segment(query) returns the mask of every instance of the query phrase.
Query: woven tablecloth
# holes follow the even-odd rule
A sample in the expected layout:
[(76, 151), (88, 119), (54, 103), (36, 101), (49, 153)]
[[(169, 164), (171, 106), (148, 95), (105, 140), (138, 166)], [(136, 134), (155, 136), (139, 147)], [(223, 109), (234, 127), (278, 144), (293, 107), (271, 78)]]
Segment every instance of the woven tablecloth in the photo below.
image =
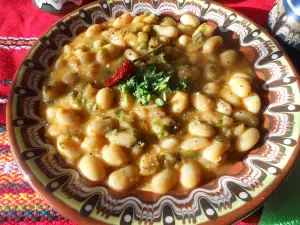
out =
[[(0, 223), (6, 225), (71, 225), (75, 224), (58, 213), (35, 193), (24, 179), (14, 159), (8, 142), (5, 121), (5, 110), (7, 101), (7, 97), (13, 76), (18, 67), (28, 50), (37, 39), (44, 32), (54, 23), (59, 19), (59, 17), (43, 12), (35, 7), (31, 0), (0, 0)], [(272, 6), (274, 0), (221, 0), (223, 4), (234, 8), (252, 19), (263, 26), (267, 27), (267, 15)], [(258, 224), (260, 217), (260, 210), (237, 224), (241, 225)]]

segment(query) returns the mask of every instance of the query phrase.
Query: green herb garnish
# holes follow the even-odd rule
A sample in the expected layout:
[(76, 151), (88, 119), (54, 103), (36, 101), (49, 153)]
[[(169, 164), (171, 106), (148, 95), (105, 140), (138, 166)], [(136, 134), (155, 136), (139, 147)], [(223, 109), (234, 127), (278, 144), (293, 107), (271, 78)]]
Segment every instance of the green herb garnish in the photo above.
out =
[(139, 68), (134, 72), (130, 78), (120, 84), (119, 88), (121, 92), (130, 92), (138, 99), (139, 103), (143, 105), (147, 105), (152, 102), (159, 106), (163, 106), (167, 100), (166, 96), (168, 92), (180, 90), (186, 91), (187, 87), (187, 83), (184, 81), (182, 81), (176, 85), (176, 88), (173, 87), (171, 78), (173, 77), (170, 72), (159, 71), (156, 64), (152, 64), (145, 68)]

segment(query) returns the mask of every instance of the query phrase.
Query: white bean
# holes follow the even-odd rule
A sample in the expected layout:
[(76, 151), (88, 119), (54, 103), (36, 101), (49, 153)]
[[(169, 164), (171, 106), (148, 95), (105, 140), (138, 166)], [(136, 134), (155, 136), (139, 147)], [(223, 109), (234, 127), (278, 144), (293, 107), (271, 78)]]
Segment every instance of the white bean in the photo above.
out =
[(99, 90), (96, 96), (96, 102), (98, 106), (102, 109), (108, 109), (112, 108), (114, 101), (114, 93), (112, 89), (107, 87), (106, 87)]
[(184, 48), (191, 42), (191, 37), (190, 37), (186, 35), (181, 35), (178, 40), (177, 43), (179, 47)]
[(250, 112), (243, 110), (238, 110), (240, 111), (236, 111), (233, 115), (233, 118), (237, 121), (241, 122), (247, 125), (248, 126), (254, 127), (258, 126), (258, 122), (259, 122), (257, 117), (253, 114)]
[(140, 170), (140, 174), (143, 176), (147, 176), (152, 175), (156, 172), (159, 167), (159, 163), (157, 157), (153, 154), (145, 153), (147, 154), (143, 154), (140, 159), (139, 166)]
[(100, 151), (105, 142), (105, 138), (103, 137), (87, 136), (81, 144), (81, 148), (86, 152), (89, 153), (93, 153), (98, 154)]
[(69, 109), (66, 109), (58, 108), (56, 112), (56, 117), (59, 123), (66, 126), (76, 126), (80, 124), (80, 118), (78, 114), (73, 110)]
[(147, 24), (153, 24), (157, 23), (158, 19), (158, 17), (154, 14), (150, 14), (150, 15), (143, 18), (143, 22)]
[(192, 138), (188, 138), (182, 142), (181, 147), (182, 150), (185, 151), (193, 151), (197, 150), (202, 149), (208, 146), (210, 143), (207, 138), (203, 137), (190, 137)]
[(237, 62), (238, 58), (238, 53), (236, 51), (232, 50), (228, 50), (224, 51), (224, 52), (220, 54), (220, 60), (221, 64), (225, 67), (231, 67)]
[(140, 44), (146, 43), (148, 40), (148, 34), (144, 32), (139, 32), (137, 35), (138, 39), (137, 37), (137, 42)]
[(50, 107), (46, 109), (46, 114), (47, 120), (52, 121), (56, 118), (56, 111), (55, 107)]
[(95, 58), (95, 55), (92, 53), (88, 51), (85, 51), (81, 49), (78, 49), (74, 51), (74, 54), (77, 56), (81, 63), (86, 64), (88, 64), (93, 62)]
[(259, 112), (261, 107), (261, 102), (260, 98), (256, 93), (252, 92), (253, 93), (250, 93), (247, 97), (243, 98), (243, 102), (246, 109), (250, 112), (255, 114)]
[(239, 136), (245, 131), (245, 127), (244, 123), (243, 123), (236, 125), (233, 129), (233, 133), (234, 137), (238, 137)]
[(57, 148), (59, 152), (62, 156), (68, 160), (70, 160), (73, 162), (77, 160), (82, 154), (82, 153), (79, 148), (80, 144), (79, 140), (75, 137), (67, 136), (61, 135), (63, 136), (59, 136), (57, 140)]
[(180, 19), (180, 22), (185, 25), (190, 26), (194, 28), (196, 28), (200, 25), (200, 21), (199, 20), (196, 16), (189, 14), (183, 14)]
[(129, 161), (130, 160), (129, 155), (122, 146), (117, 145), (110, 143), (112, 144), (106, 145), (104, 146), (102, 150), (102, 157), (105, 163), (106, 163), (110, 166), (116, 167), (123, 166), (127, 165)]
[(211, 81), (217, 78), (217, 77), (220, 73), (220, 69), (218, 65), (214, 63), (209, 63), (205, 65), (203, 73), (204, 78), (205, 78), (210, 81)]
[(159, 35), (165, 36), (171, 39), (174, 38), (176, 38), (178, 34), (178, 29), (176, 27), (172, 26), (168, 26), (154, 25), (153, 28), (155, 32)]
[(242, 78), (246, 80), (250, 83), (252, 83), (252, 82), (254, 78), (252, 75), (249, 75), (245, 73), (241, 73), (237, 72), (239, 73), (235, 73), (230, 77), (233, 78)]
[(101, 159), (98, 158), (92, 155), (86, 155), (81, 158), (78, 164), (78, 168), (84, 177), (92, 181), (97, 182), (101, 181), (105, 176), (106, 174), (105, 168), (101, 160)]
[(91, 26), (90, 26), (86, 31), (85, 33), (87, 37), (92, 37), (98, 34), (102, 31), (102, 28), (100, 24), (95, 24)]
[(169, 102), (169, 103), (171, 107), (171, 112), (175, 114), (182, 114), (188, 107), (188, 94), (184, 92), (180, 91), (176, 91), (176, 92), (171, 98)]
[(184, 163), (180, 169), (180, 182), (183, 187), (187, 189), (192, 189), (196, 187), (199, 183), (201, 179), (201, 169), (198, 162), (194, 161), (195, 160), (191, 160), (185, 163)]
[(223, 43), (223, 39), (219, 36), (214, 36), (212, 37), (211, 37), (204, 43), (203, 48), (203, 53), (207, 54), (211, 54), (215, 52)]
[(230, 87), (226, 86), (225, 87), (224, 86), (222, 90), (221, 88), (220, 97), (230, 104), (235, 107), (240, 107), (241, 105), (241, 99), (234, 93), (233, 92)]
[(249, 128), (241, 134), (237, 139), (235, 143), (235, 148), (237, 151), (244, 152), (250, 150), (258, 141), (260, 137), (260, 134), (258, 129), (254, 128)]
[(125, 37), (124, 38), (125, 41), (127, 45), (133, 47), (137, 46), (138, 42), (138, 36), (136, 34), (132, 33), (126, 33)]
[(137, 167), (131, 165), (127, 165), (129, 166), (124, 167), (113, 172), (109, 175), (108, 182), (109, 187), (116, 191), (122, 191), (130, 188), (136, 184), (139, 180), (139, 171)]
[(179, 147), (179, 141), (175, 138), (165, 138), (167, 139), (163, 139), (160, 143), (160, 147), (168, 151), (169, 152), (176, 152), (177, 150), (178, 145)]
[(122, 28), (126, 26), (128, 24), (132, 22), (133, 18), (133, 16), (132, 15), (128, 13), (125, 13), (123, 14), (119, 17), (115, 19), (112, 25), (113, 27), (118, 28)]
[(223, 153), (228, 150), (230, 146), (230, 142), (227, 140), (223, 139), (223, 137), (219, 138), (218, 136), (217, 138), (213, 140), (212, 144), (206, 148), (202, 151), (202, 157), (207, 160), (211, 162), (216, 163), (220, 162), (223, 156)]
[(170, 169), (165, 169), (160, 172), (153, 177), (151, 183), (152, 188), (155, 193), (160, 194), (164, 194), (170, 190), (176, 185), (178, 177), (177, 171), (174, 169), (172, 169), (168, 168)]
[(225, 101), (221, 99), (219, 99), (216, 101), (216, 105), (217, 109), (216, 110), (220, 113), (227, 115), (231, 115), (232, 111), (232, 108), (230, 104), (229, 104)]
[(207, 95), (214, 97), (215, 97), (219, 94), (220, 90), (220, 87), (218, 83), (214, 82), (210, 82), (206, 84), (205, 84), (203, 88), (203, 92)]
[(108, 132), (106, 133), (106, 137), (111, 143), (123, 146), (128, 148), (133, 146), (137, 141), (137, 133), (134, 129), (130, 128), (126, 129)]
[(122, 108), (128, 109), (132, 107), (135, 101), (133, 97), (130, 93), (126, 92), (121, 92), (120, 101), (119, 103)]
[(169, 17), (164, 17), (161, 21), (160, 25), (167, 26), (176, 26), (177, 25), (175, 20), (173, 18)]
[(251, 87), (249, 83), (246, 79), (240, 78), (232, 78), (229, 80), (229, 84), (231, 88), (231, 89), (237, 96), (242, 97), (247, 97), (251, 92)]
[(199, 111), (204, 112), (204, 111), (208, 111), (214, 108), (215, 106), (214, 102), (205, 95), (201, 94), (198, 91), (191, 96), (191, 102), (194, 107)]
[(195, 31), (195, 29), (193, 27), (184, 25), (185, 24), (179, 23), (177, 25), (178, 30), (182, 33), (189, 36), (192, 36)]
[(125, 49), (124, 55), (126, 58), (132, 61), (140, 57), (140, 55), (138, 53), (131, 49), (127, 49), (126, 51)]
[(203, 123), (198, 120), (194, 120), (190, 122), (189, 121), (188, 127), (188, 131), (193, 135), (201, 137), (205, 137), (209, 138), (215, 135), (215, 131), (212, 127), (207, 124)]
[(89, 122), (86, 129), (86, 132), (88, 136), (94, 136), (103, 135), (107, 132), (116, 128), (118, 124), (118, 122), (117, 121), (113, 119), (108, 118), (106, 119), (94, 119)]

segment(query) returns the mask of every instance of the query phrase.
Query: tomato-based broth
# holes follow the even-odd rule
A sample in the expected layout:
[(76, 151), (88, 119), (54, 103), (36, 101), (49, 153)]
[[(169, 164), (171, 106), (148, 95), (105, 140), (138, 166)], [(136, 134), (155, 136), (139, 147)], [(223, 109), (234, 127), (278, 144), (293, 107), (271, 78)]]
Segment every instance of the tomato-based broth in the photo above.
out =
[(241, 160), (244, 155), (254, 148), (260, 137), (260, 133), (258, 129), (261, 101), (252, 83), (255, 74), (250, 64), (242, 54), (224, 43), (222, 37), (213, 35), (213, 28), (206, 23), (201, 23), (197, 17), (187, 14), (182, 15), (179, 21), (167, 16), (160, 18), (153, 14), (146, 13), (136, 16), (125, 13), (114, 20), (91, 26), (64, 47), (59, 57), (51, 68), (43, 84), (43, 99), (41, 103), (41, 112), (46, 121), (46, 136), (67, 164), (78, 169), (83, 177), (96, 185), (106, 185), (116, 191), (125, 191), (133, 188), (163, 194), (172, 191), (187, 191), (206, 183), (223, 173), (234, 163)]

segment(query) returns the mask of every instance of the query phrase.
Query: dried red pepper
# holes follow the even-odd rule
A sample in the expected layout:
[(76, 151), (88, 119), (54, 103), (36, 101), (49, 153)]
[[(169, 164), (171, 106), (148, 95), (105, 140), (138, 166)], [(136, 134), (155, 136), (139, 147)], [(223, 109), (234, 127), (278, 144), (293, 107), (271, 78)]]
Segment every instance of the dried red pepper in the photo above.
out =
[(122, 63), (118, 69), (105, 83), (106, 87), (110, 87), (117, 83), (132, 73), (134, 69), (134, 63), (131, 61), (127, 59)]
[(164, 46), (162, 45), (160, 45), (160, 46), (144, 55), (132, 61), (128, 60), (128, 59), (123, 62), (118, 69), (105, 83), (106, 87), (110, 87), (116, 84), (120, 81), (128, 76), (133, 72), (134, 68), (134, 63), (146, 57), (152, 53), (158, 50)]

